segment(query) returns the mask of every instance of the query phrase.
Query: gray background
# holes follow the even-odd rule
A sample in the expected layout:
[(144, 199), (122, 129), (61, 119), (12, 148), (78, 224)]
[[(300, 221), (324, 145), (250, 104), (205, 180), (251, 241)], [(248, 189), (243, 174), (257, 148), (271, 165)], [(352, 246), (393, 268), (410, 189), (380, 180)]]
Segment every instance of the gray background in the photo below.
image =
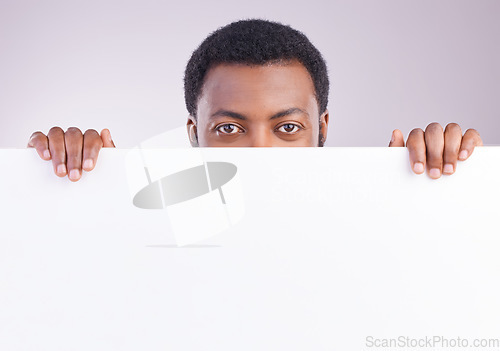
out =
[(257, 17), (280, 21), (304, 32), (324, 55), (328, 65), (332, 84), (329, 107), (331, 118), (327, 146), (386, 146), (394, 128), (400, 128), (406, 136), (411, 129), (436, 121), (445, 124), (454, 120), (464, 128), (477, 128), (486, 144), (500, 144), (500, 0), (425, 0), (265, 1), (111, 1), (99, 0), (69, 1), (0, 0), (0, 147), (25, 147), (30, 134), (37, 129), (46, 132), (51, 126), (110, 129), (118, 147), (130, 147), (159, 133), (184, 125), (187, 115), (183, 98), (182, 78), (185, 65), (191, 53), (210, 32), (234, 20)]

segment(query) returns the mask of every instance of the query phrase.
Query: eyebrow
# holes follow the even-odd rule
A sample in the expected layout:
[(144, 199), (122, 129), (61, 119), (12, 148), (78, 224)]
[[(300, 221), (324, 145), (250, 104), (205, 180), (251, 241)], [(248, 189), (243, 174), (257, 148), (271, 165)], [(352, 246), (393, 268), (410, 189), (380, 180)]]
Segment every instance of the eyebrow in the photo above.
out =
[[(243, 120), (247, 120), (247, 117), (239, 113), (223, 109), (221, 109), (211, 115), (211, 118), (218, 117), (231, 117), (237, 119)], [(295, 107), (293, 107), (276, 113), (269, 118), (271, 120), (287, 116), (293, 114), (299, 114), (297, 113), (304, 114), (308, 116), (310, 115), (305, 111), (299, 108)]]

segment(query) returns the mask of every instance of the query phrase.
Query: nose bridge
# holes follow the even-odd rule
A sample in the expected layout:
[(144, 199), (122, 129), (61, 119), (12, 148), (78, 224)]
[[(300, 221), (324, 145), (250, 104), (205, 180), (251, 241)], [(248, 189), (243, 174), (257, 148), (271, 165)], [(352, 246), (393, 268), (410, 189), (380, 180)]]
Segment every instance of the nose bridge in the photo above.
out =
[(251, 139), (251, 147), (271, 147), (272, 143), (273, 135), (269, 129), (268, 126), (264, 125), (258, 125), (260, 126), (254, 128), (252, 132)]

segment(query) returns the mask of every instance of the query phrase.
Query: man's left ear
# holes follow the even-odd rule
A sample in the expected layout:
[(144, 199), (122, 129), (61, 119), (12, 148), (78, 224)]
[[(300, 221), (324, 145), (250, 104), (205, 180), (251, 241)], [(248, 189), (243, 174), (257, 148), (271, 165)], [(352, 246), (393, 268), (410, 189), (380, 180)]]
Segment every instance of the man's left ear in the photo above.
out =
[(329, 118), (329, 114), (328, 110), (324, 110), (326, 111), (320, 116), (320, 122), (319, 120), (320, 125), (319, 138), (320, 138), (319, 142), (319, 146), (323, 146), (326, 141), (328, 129)]
[(193, 116), (188, 116), (187, 125), (187, 130), (189, 139), (192, 147), (197, 147), (199, 146), (198, 139), (196, 121)]

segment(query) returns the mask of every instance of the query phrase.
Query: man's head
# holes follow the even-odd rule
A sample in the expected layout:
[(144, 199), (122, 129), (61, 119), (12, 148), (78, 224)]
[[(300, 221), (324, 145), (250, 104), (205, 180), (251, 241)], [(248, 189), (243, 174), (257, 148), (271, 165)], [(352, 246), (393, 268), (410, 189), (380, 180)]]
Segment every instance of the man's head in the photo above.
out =
[(216, 31), (206, 38), (193, 54), (187, 65), (184, 80), (186, 105), (190, 115), (187, 124), (190, 139), (193, 146), (322, 146), (326, 138), (328, 119), (328, 101), (329, 83), (326, 65), (320, 53), (303, 34), (289, 27), (278, 23), (261, 20), (247, 20), (232, 23)]

